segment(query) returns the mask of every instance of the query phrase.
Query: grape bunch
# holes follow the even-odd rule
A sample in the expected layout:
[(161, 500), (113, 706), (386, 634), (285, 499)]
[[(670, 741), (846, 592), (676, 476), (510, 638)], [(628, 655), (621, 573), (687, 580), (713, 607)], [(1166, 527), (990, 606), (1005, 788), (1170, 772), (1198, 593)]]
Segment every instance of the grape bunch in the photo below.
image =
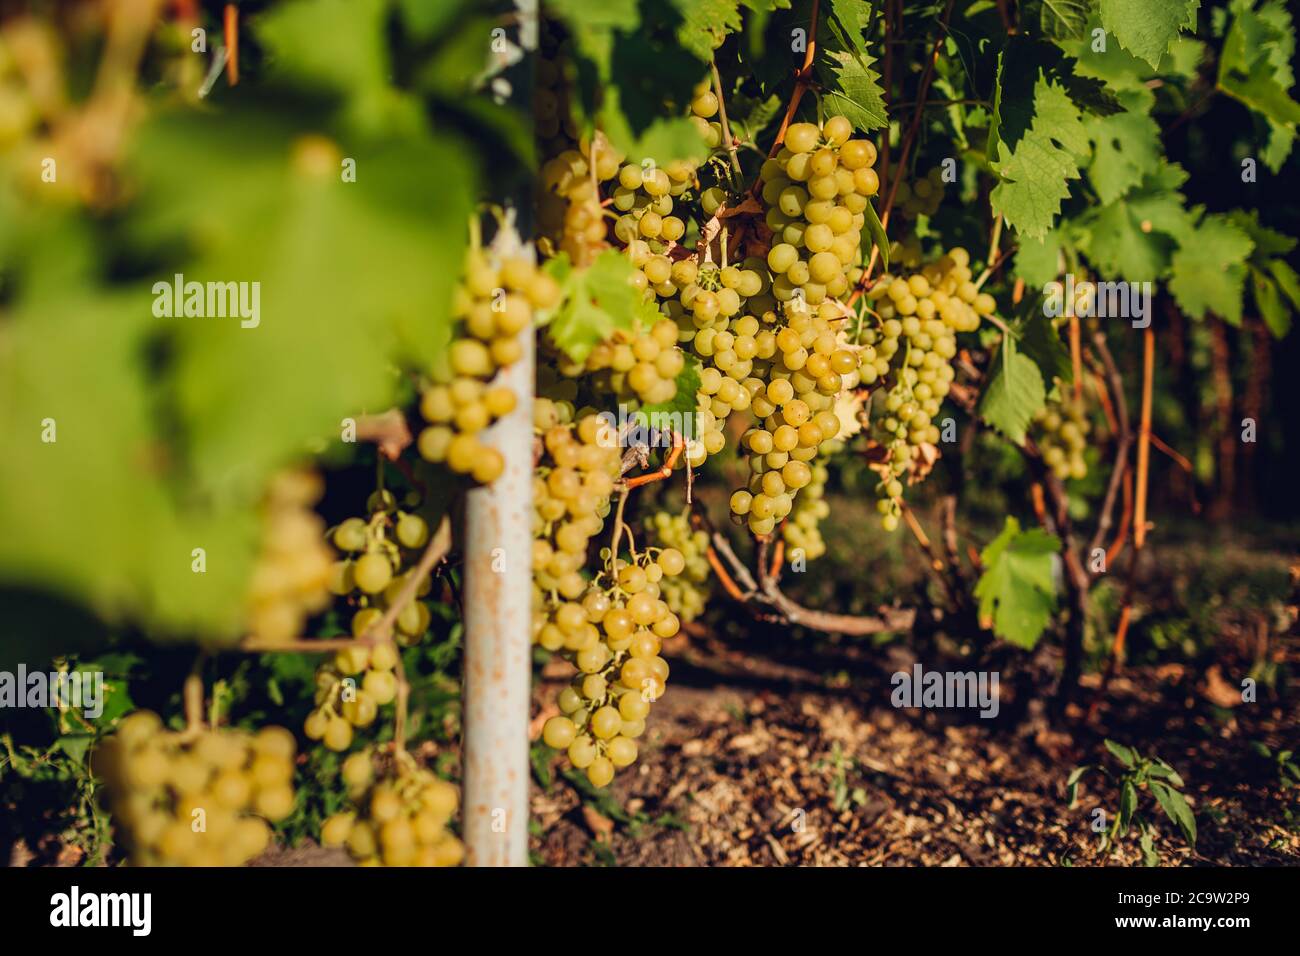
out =
[(618, 329), (608, 339), (594, 346), (583, 365), (567, 361), (561, 365), (560, 372), (575, 378), (586, 375), (594, 375), (593, 386), (598, 390), (611, 392), (622, 399), (634, 398), (644, 404), (656, 404), (670, 401), (677, 393), (676, 378), (685, 365), (685, 355), (677, 346), (677, 328), (675, 323), (663, 318), (647, 328), (639, 319), (630, 330)]
[(863, 331), (864, 364), (861, 376), (864, 383), (884, 382), (885, 391), (872, 406), (878, 411), (873, 420), (873, 437), (885, 451), (881, 481), (877, 484), (878, 507), (885, 530), (894, 531), (899, 521), (904, 480), (916, 467), (924, 445), (935, 445), (941, 433), (934, 421), (955, 376), (952, 361), (957, 352), (956, 334), (977, 331), (983, 316), (992, 315), (997, 307), (994, 298), (974, 285), (967, 250), (958, 247), (916, 273), (904, 276), (883, 275), (868, 293), (869, 311), (876, 323)]
[(241, 866), (265, 851), (271, 834), (267, 821), (278, 821), (290, 815), (296, 802), (292, 785), (296, 747), (293, 735), (281, 727), (265, 727), (253, 735), (231, 730), (202, 730), (190, 733), (168, 731), (154, 712), (140, 710), (122, 719), (115, 732), (95, 750), (95, 772), (104, 779), (118, 838), (127, 849), (131, 863), (138, 866)]
[(428, 631), (431, 616), (427, 606), (420, 600), (432, 587), (427, 575), (418, 582), (411, 600), (404, 604), (393, 620), (391, 635), (374, 631), (409, 583), (420, 551), (427, 544), (430, 532), (427, 522), (420, 515), (400, 509), (391, 493), (383, 490), (370, 496), (371, 518), (349, 517), (332, 531), (334, 544), (347, 556), (335, 564), (331, 577), (331, 589), (340, 596), (350, 595), (355, 608), (350, 624), (352, 638), (377, 637), (377, 643), (343, 648), (316, 669), (315, 706), (304, 721), (304, 732), (309, 739), (322, 741), (329, 750), (344, 751), (353, 743), (354, 729), (374, 723), (379, 709), (395, 700), (399, 683), (396, 671), (400, 646), (415, 645)]
[(606, 213), (602, 205), (600, 185), (619, 175), (624, 158), (608, 141), (603, 133), (598, 132), (592, 137), (583, 136), (575, 148), (566, 149), (543, 164), (541, 171), (541, 196), (538, 210), (539, 224), (551, 247), (567, 254), (574, 266), (579, 268), (589, 265), (601, 251), (608, 247)]
[[(338, 596), (351, 596), (359, 608), (350, 622), (354, 637), (362, 637), (378, 622), (406, 585), (420, 551), (427, 545), (430, 533), (428, 522), (419, 515), (399, 508), (391, 492), (383, 491), (370, 496), (370, 518), (350, 517), (332, 530), (332, 541), (345, 557), (333, 565), (330, 576), (330, 589)], [(427, 632), (430, 618), (427, 606), (413, 599), (401, 609), (394, 621), (394, 638), (404, 646), (412, 646)], [(418, 584), (416, 596), (421, 597), (428, 593), (430, 583), (427, 577)]]
[(420, 412), (429, 425), (419, 433), (417, 445), (420, 455), (430, 462), (446, 464), (454, 473), (468, 475), (481, 484), (489, 484), (499, 476), (505, 464), (499, 451), (484, 444), (478, 435), (499, 418), (512, 412), (516, 404), (515, 392), (503, 385), (489, 385), (499, 370), (514, 363), (521, 356), (520, 332), (532, 326), (534, 311), (553, 308), (561, 295), (556, 281), (524, 256), (508, 258), (495, 266), (481, 249), (470, 249), (462, 282), (456, 290), (452, 312), (456, 330), (448, 351), (448, 367), (421, 393)]
[(388, 773), (381, 773), (371, 753), (355, 753), (345, 760), (341, 770), (352, 807), (329, 816), (322, 825), (321, 844), (330, 847), (344, 847), (360, 866), (417, 867), (443, 867), (459, 865), (464, 856), (463, 844), (448, 828), (460, 801), (456, 787), (428, 770), (416, 766), (408, 756)]
[(879, 179), (873, 167), (877, 157), (875, 148), (868, 140), (851, 140), (852, 125), (840, 116), (830, 118), (821, 129), (810, 123), (794, 123), (787, 131), (782, 149), (762, 165), (762, 197), (767, 207), (765, 220), (773, 235), (766, 262), (774, 275), (771, 292), (782, 303), (800, 298), (808, 307), (843, 295), (849, 288), (848, 272), (859, 262), (864, 213), (871, 197), (879, 191)]
[(249, 629), (255, 640), (272, 645), (286, 643), (301, 634), (307, 617), (323, 611), (329, 600), (329, 583), (335, 555), (324, 541), (325, 524), (311, 508), (322, 494), (323, 484), (315, 473), (291, 471), (279, 474), (272, 479), (262, 506), (262, 545), (253, 572), (249, 592)]
[(690, 622), (703, 613), (708, 596), (707, 582), (711, 573), (707, 557), (709, 538), (705, 530), (691, 527), (687, 512), (677, 513), (660, 510), (646, 520), (646, 528), (658, 543), (681, 554), (684, 560), (683, 572), (675, 576), (665, 576), (659, 581), (663, 599), (681, 622)]
[(680, 551), (647, 549), (629, 561), (615, 560), (607, 571), (598, 576), (580, 600), (572, 599), (555, 604), (542, 631), (556, 631), (565, 655), (579, 670), (571, 685), (561, 692), (557, 701), (562, 714), (549, 719), (543, 727), (543, 740), (549, 747), (566, 751), (572, 766), (585, 772), (592, 786), (603, 787), (612, 781), (615, 771), (634, 763), (638, 752), (636, 740), (643, 732), (651, 704), (662, 696), (670, 667), (660, 655), (662, 640), (676, 635), (681, 623), (662, 597), (662, 580), (681, 574), (686, 562)]
[(758, 258), (744, 259), (740, 265), (719, 266), (709, 261), (699, 264), (687, 258), (670, 264), (666, 258), (660, 257), (646, 264), (646, 273), (656, 280), (668, 276), (653, 289), (663, 299), (659, 309), (677, 325), (678, 341), (701, 361), (695, 428), (686, 456), (691, 465), (699, 467), (708, 455), (717, 454), (725, 445), (724, 424), (732, 413), (750, 408), (751, 392), (744, 385), (753, 372), (755, 361), (768, 358), (776, 351), (772, 332), (764, 332), (751, 311), (773, 306), (765, 264)]
[(836, 439), (842, 425), (834, 411), (835, 397), (848, 385), (853, 384), (863, 355), (844, 340), (844, 313), (836, 303), (827, 301), (812, 310), (784, 309), (786, 321), (777, 326), (772, 340), (776, 348), (772, 358), (756, 365), (756, 376), (746, 380), (745, 387), (751, 391), (751, 409), (757, 421), (743, 436), (750, 476), (747, 487), (736, 491), (730, 499), (732, 515), (744, 520), (753, 534), (767, 535), (792, 512), (796, 494), (814, 480), (811, 465), (823, 443)]
[(686, 222), (680, 215), (674, 215), (674, 198), (680, 197), (696, 183), (695, 168), (689, 161), (679, 160), (661, 167), (648, 159), (640, 163), (626, 163), (617, 172), (617, 183), (611, 197), (613, 209), (620, 214), (614, 223), (614, 234), (624, 245), (640, 239), (657, 252), (682, 239), (686, 231)]
[[(933, 216), (938, 210), (942, 202), (945, 184), (942, 167), (935, 166), (925, 176), (914, 180), (910, 184), (905, 176), (899, 181), (895, 196), (894, 207), (904, 219), (915, 219), (922, 215)], [(892, 175), (900, 175), (896, 166), (891, 172)]]
[(789, 521), (782, 525), (782, 536), (788, 549), (787, 560), (793, 560), (796, 556), (793, 552), (797, 550), (805, 560), (813, 560), (825, 554), (826, 547), (820, 531), (820, 522), (829, 515), (829, 505), (824, 499), (825, 487), (829, 474), (823, 455), (812, 463), (812, 480), (799, 495)]
[(1082, 397), (1076, 401), (1071, 388), (1057, 380), (1057, 390), (1062, 397), (1047, 402), (1035, 415), (1033, 433), (1045, 463), (1060, 480), (1081, 479), (1087, 476), (1087, 465), (1084, 455), (1091, 426)]
[[(542, 435), (543, 459), (534, 478), (534, 537), (532, 563), (535, 588), (533, 607), (536, 617), (535, 640), (551, 651), (564, 646), (546, 626), (551, 607), (561, 599), (572, 600), (582, 595), (588, 584), (580, 571), (587, 562), (589, 540), (602, 530), (614, 484), (621, 474), (621, 452), (615, 435), (608, 434), (608, 426), (595, 416), (585, 416), (576, 426), (557, 423), (547, 425)], [(539, 402), (538, 415), (557, 418), (553, 404)]]

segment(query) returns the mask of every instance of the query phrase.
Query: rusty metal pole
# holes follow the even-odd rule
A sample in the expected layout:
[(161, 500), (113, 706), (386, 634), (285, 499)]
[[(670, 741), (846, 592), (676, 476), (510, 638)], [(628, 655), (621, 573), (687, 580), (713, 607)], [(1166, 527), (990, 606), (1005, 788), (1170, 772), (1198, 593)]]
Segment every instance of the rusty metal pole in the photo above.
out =
[(466, 508), (464, 610), (465, 615), (464, 734), (464, 838), (469, 866), (527, 866), (529, 761), (527, 730), (530, 710), (531, 648), (534, 340), (532, 327), (521, 332), (522, 356), (498, 380), (516, 392), (517, 407), (486, 432), (486, 443), (503, 454), (504, 471), (492, 485), (469, 492)]

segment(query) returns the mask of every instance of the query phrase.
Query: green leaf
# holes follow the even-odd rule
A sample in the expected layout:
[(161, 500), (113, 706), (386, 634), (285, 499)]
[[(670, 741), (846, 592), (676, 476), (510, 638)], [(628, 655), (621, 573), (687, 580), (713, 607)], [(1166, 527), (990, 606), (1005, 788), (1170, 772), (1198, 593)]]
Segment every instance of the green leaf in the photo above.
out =
[(1284, 261), (1280, 259), (1273, 259), (1268, 263), (1268, 267), (1279, 288), (1290, 301), (1294, 309), (1300, 310), (1300, 276)]
[(1254, 246), (1246, 232), (1222, 215), (1206, 215), (1189, 238), (1173, 255), (1171, 264), (1172, 274), (1169, 287), (1180, 307), (1191, 317), (1202, 318), (1208, 313), (1215, 313), (1236, 326), (1240, 324), (1246, 268), (1245, 263)]
[(1076, 39), (1083, 36), (1092, 5), (1092, 0), (1030, 0), (1024, 6), (1024, 21), (1027, 23), (1036, 21), (1040, 35), (1054, 39)]
[(1051, 230), (1041, 239), (1021, 238), (1013, 262), (1013, 273), (1031, 288), (1040, 289), (1047, 283), (1056, 279), (1062, 270), (1061, 255), (1062, 246), (1060, 233)]
[(1276, 69), (1269, 63), (1261, 61), (1253, 65), (1247, 74), (1234, 73), (1220, 76), (1218, 83), (1220, 89), (1293, 135), (1300, 120), (1300, 104), (1291, 98), (1276, 78)]
[[(1077, 109), (1063, 89), (1040, 77), (1035, 85), (1033, 98), (1034, 114), (1030, 126), (1014, 144), (1001, 129), (996, 168), (1001, 181), (990, 194), (992, 209), (1003, 214), (1007, 222), (1022, 234), (1034, 238), (1044, 237), (1059, 212), (1062, 200), (1069, 196), (1069, 180), (1079, 178), (1079, 157), (1088, 154), (1089, 140)], [(1006, 116), (1006, 106), (999, 100), (999, 117)]]
[(1119, 804), (1117, 837), (1121, 837), (1127, 832), (1137, 808), (1137, 792), (1132, 780), (1124, 779), (1121, 784), (1120, 802)]
[(979, 615), (983, 626), (991, 626), (997, 636), (1025, 649), (1033, 648), (1050, 622), (1055, 603), (1055, 586), (1052, 573), (1053, 556), (1060, 550), (1060, 540), (1038, 528), (1022, 532), (1016, 518), (1007, 516), (1003, 532), (980, 553), (984, 571), (976, 585), (974, 595), (980, 602)]
[(1145, 177), (1156, 172), (1163, 154), (1159, 126), (1149, 113), (1155, 102), (1155, 95), (1148, 90), (1124, 91), (1118, 96), (1126, 111), (1114, 115), (1091, 117), (1085, 121), (1088, 136), (1093, 146), (1093, 157), (1088, 169), (1089, 178), (1103, 204), (1113, 203), (1131, 189), (1140, 185)]
[(685, 117), (675, 117), (656, 120), (639, 133), (635, 132), (614, 105), (602, 113), (605, 132), (614, 146), (631, 157), (652, 157), (659, 163), (668, 163), (681, 159), (698, 159), (707, 153), (703, 140), (695, 124)]
[[(191, 280), (257, 281), (261, 289), (261, 322), (247, 329), (234, 320), (170, 319), (165, 324), (177, 340), (176, 401), (181, 418), (195, 423), (189, 446), (196, 475), (210, 485), (263, 478), (314, 438), (335, 432), (342, 417), (380, 410), (392, 401), (394, 359), (429, 369), (446, 354), (455, 271), (447, 264), (461, 262), (472, 191), (466, 151), (448, 136), (350, 148), (357, 170), (356, 182), (342, 182), (330, 142), (299, 136), (265, 116), (166, 118), (140, 136), (134, 170), (151, 188), (134, 224), (136, 235), (186, 240), (202, 253), (179, 269)], [(223, 146), (241, 141), (241, 163), (223, 161)], [(289, 369), (302, 369), (329, 388), (307, 388)], [(410, 276), (426, 277), (413, 291)]]
[(694, 433), (693, 429), (694, 415), (697, 410), (700, 381), (700, 362), (692, 358), (687, 360), (675, 380), (676, 391), (673, 397), (665, 402), (643, 405), (641, 409), (644, 413), (678, 416), (689, 433), (687, 437), (698, 439), (703, 436)]
[(1067, 797), (1067, 807), (1072, 810), (1076, 804), (1079, 784), (1086, 773), (1094, 768), (1090, 765), (1085, 765), (1076, 768), (1072, 771), (1066, 781)]
[(634, 31), (642, 24), (637, 0), (546, 0), (547, 11), (565, 22), (574, 33), (584, 30), (613, 30)]
[(1139, 842), (1143, 864), (1148, 867), (1154, 867), (1159, 865), (1159, 858), (1154, 847), (1154, 836), (1150, 828), (1143, 826), (1141, 833)]
[(1275, 338), (1281, 338), (1287, 334), (1291, 325), (1291, 310), (1283, 300), (1281, 294), (1275, 281), (1260, 270), (1252, 266), (1250, 270), (1254, 300), (1263, 321)]
[(1218, 87), (1264, 117), (1270, 126), (1270, 139), (1264, 158), (1269, 167), (1277, 171), (1290, 150), (1300, 118), (1300, 106), (1287, 93), (1295, 80), (1290, 61), (1295, 49), (1295, 35), (1289, 12), (1280, 4), (1268, 3), (1255, 12), (1250, 5), (1240, 4), (1234, 8), (1235, 16), (1225, 38), (1219, 61)]
[[(889, 264), (889, 241), (884, 227), (872, 203), (867, 201), (864, 211), (865, 224), (864, 230), (873, 245), (879, 249), (882, 265), (882, 272), (888, 270)], [(868, 256), (870, 255), (866, 241), (861, 246)]]
[(870, 53), (865, 34), (869, 24), (870, 6), (853, 0), (831, 0), (819, 21), (818, 44), (814, 61), (814, 74), (822, 89), (821, 107), (827, 116), (841, 115), (849, 119), (856, 129), (866, 131), (886, 126), (888, 121), (879, 74), (874, 68), (875, 57)]
[(420, 41), (427, 41), (433, 38), (443, 27), (452, 22), (465, 4), (460, 0), (396, 0), (396, 6), (400, 10), (405, 26), (413, 38)]
[(1148, 769), (1149, 776), (1156, 779), (1169, 780), (1172, 785), (1179, 788), (1183, 788), (1186, 785), (1180, 775), (1171, 767), (1162, 760), (1157, 759)]
[(75, 764), (83, 764), (88, 750), (95, 739), (94, 734), (84, 733), (61, 734), (53, 744), (52, 751), (64, 752)]
[(1268, 258), (1287, 255), (1297, 246), (1297, 240), (1262, 225), (1259, 221), (1258, 210), (1233, 210), (1226, 214), (1228, 219), (1248, 235), (1254, 246), (1251, 259), (1258, 262)]
[(562, 286), (562, 300), (550, 320), (549, 330), (552, 341), (574, 361), (583, 362), (594, 346), (603, 341), (619, 329), (630, 329), (638, 313), (639, 295), (630, 283), (633, 267), (625, 255), (613, 249), (604, 251), (587, 269), (573, 269), (565, 256), (551, 260), (546, 267)]
[(1046, 393), (1043, 378), (1036, 363), (1030, 358), (1020, 353), (1011, 338), (1004, 336), (1002, 350), (992, 364), (992, 376), (986, 387), (979, 406), (979, 416), (1017, 445), (1024, 444), (1027, 428), (1034, 415), (1045, 403)]
[(726, 37), (740, 29), (742, 22), (738, 0), (670, 0), (683, 19), (676, 33), (681, 45), (705, 63), (710, 62), (715, 49), (722, 44)]
[(1025, 355), (1032, 359), (1040, 371), (1044, 382), (1051, 382), (1057, 378), (1069, 383), (1074, 379), (1070, 354), (1051, 321), (1039, 308), (1033, 308), (1017, 329), (1020, 348)]
[(1186, 799), (1182, 793), (1157, 780), (1152, 780), (1149, 786), (1166, 815), (1179, 829), (1189, 846), (1195, 847), (1197, 836), (1195, 817)]
[(1196, 12), (1200, 5), (1200, 0), (1099, 0), (1099, 9), (1102, 26), (1119, 41), (1120, 46), (1150, 64), (1153, 68), (1158, 66), (1163, 56), (1182, 30), (1194, 31), (1196, 24)]
[(1132, 769), (1138, 764), (1138, 755), (1133, 749), (1109, 739), (1104, 739), (1104, 745), (1109, 752), (1127, 769)]
[(1143, 218), (1137, 204), (1126, 199), (1092, 211), (1082, 221), (1081, 247), (1093, 265), (1115, 281), (1124, 280), (1132, 282), (1155, 281), (1167, 275), (1176, 243), (1168, 235), (1153, 228), (1143, 228), (1151, 221)]
[[(387, 4), (384, 0), (284, 0), (252, 18), (251, 25), (265, 49), (270, 72), (304, 88), (321, 88), (351, 95), (387, 85), (388, 63), (384, 26)], [(430, 1), (430, 8), (439, 5)]]

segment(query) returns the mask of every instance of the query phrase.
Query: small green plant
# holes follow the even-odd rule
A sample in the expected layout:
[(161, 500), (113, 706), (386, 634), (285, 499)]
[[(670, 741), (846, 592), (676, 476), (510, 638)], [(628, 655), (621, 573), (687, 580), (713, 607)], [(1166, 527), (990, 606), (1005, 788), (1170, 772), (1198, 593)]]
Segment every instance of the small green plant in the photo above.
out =
[(1285, 789), (1300, 786), (1300, 764), (1294, 751), (1290, 749), (1275, 751), (1262, 742), (1252, 741), (1250, 745), (1252, 752), (1269, 765), (1275, 774), (1281, 789)]
[(866, 803), (866, 791), (860, 787), (850, 790), (848, 784), (848, 773), (856, 767), (855, 761), (844, 754), (838, 740), (833, 746), (829, 760), (818, 761), (818, 769), (829, 767), (832, 771), (832, 807), (837, 812), (842, 812), (852, 804), (860, 806)]
[[(1103, 810), (1094, 825), (1101, 832), (1100, 848), (1103, 853), (1113, 853), (1123, 838), (1134, 828), (1138, 831), (1143, 863), (1148, 866), (1159, 865), (1159, 857), (1154, 848), (1155, 826), (1141, 808), (1141, 794), (1144, 789), (1152, 796), (1164, 813), (1177, 827), (1190, 847), (1195, 850), (1197, 834), (1195, 817), (1183, 793), (1184, 781), (1172, 767), (1157, 756), (1143, 757), (1134, 749), (1106, 738), (1104, 746), (1123, 768), (1117, 776), (1101, 765), (1086, 765), (1073, 769), (1067, 780), (1067, 795), (1070, 808), (1077, 806), (1078, 786), (1084, 776), (1094, 770), (1119, 784), (1119, 803), (1117, 811), (1112, 814)], [(1105, 825), (1108, 816), (1111, 823)]]

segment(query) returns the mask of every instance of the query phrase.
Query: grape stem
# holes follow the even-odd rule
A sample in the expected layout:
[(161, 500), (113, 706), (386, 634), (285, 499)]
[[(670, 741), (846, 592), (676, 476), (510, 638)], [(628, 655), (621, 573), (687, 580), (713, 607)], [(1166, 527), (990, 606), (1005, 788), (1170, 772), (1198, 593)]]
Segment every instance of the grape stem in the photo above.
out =
[[(815, 55), (817, 29), (819, 14), (819, 0), (813, 0), (811, 11), (809, 33), (802, 66), (795, 75), (795, 85), (785, 113), (768, 156), (770, 158), (775, 157), (783, 144), (786, 132), (803, 96), (811, 84), (812, 63)], [(757, 181), (754, 188), (758, 188)]]
[(719, 118), (723, 136), (729, 152), (733, 174), (731, 185), (733, 193), (738, 188), (743, 175), (736, 148), (730, 129), (720, 74), (715, 59), (710, 63), (714, 89), (719, 109)]
[(436, 531), (431, 537), (417, 565), (408, 575), (407, 579), (397, 596), (381, 618), (356, 638), (304, 639), (274, 643), (259, 642), (254, 637), (247, 637), (238, 646), (238, 650), (250, 652), (329, 652), (355, 647), (369, 647), (390, 641), (394, 622), (404, 609), (414, 598), (421, 584), (437, 563), (444, 559), (450, 550), (452, 541), (450, 517), (444, 516)]

